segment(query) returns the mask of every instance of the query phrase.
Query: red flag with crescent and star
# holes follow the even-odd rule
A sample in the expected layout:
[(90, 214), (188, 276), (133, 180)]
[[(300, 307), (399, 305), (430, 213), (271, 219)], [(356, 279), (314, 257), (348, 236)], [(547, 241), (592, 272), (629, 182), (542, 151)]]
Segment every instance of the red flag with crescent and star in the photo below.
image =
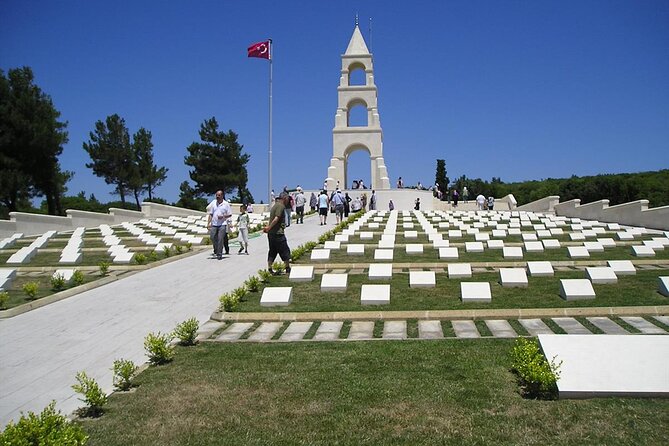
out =
[(270, 51), (271, 47), (271, 40), (255, 43), (248, 47), (248, 57), (254, 57), (258, 58), (271, 59), (271, 55)]

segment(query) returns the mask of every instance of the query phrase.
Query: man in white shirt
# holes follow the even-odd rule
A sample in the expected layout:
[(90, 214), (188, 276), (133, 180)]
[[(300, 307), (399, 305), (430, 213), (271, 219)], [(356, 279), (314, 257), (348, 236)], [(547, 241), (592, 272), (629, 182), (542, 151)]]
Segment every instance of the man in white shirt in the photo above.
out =
[(476, 198), (476, 200), (478, 207), (479, 210), (483, 210), (485, 201), (486, 201), (485, 197), (481, 194), (479, 194)]
[(216, 256), (220, 261), (222, 258), (222, 251), (225, 247), (225, 254), (229, 255), (228, 234), (227, 228), (228, 220), (232, 215), (230, 204), (223, 198), (223, 191), (219, 189), (216, 193), (216, 203), (212, 202), (211, 210), (208, 214), (208, 219), (207, 226), (210, 231), (210, 235)]
[(294, 198), (295, 202), (297, 218), (297, 224), (303, 224), (304, 213), (304, 209), (306, 202), (306, 198), (301, 187), (299, 185), (297, 188), (297, 193)]

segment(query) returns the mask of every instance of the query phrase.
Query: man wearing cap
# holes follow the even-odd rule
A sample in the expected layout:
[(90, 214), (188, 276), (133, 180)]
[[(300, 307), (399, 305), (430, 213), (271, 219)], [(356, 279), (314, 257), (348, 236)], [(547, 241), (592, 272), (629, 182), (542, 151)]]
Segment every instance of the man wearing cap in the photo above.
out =
[(285, 264), (285, 270), (288, 275), (290, 272), (290, 252), (284, 232), (285, 226), (285, 219), (284, 214), (286, 207), (289, 203), (289, 194), (285, 192), (281, 192), (281, 194), (276, 198), (275, 203), (270, 210), (269, 221), (268, 225), (263, 228), (263, 232), (267, 233), (268, 239), (269, 250), (267, 262), (268, 262), (268, 269), (272, 274), (276, 275), (277, 273), (271, 269), (278, 253)]
[(344, 212), (344, 203), (345, 199), (341, 193), (341, 189), (337, 189), (332, 199), (335, 208), (336, 220), (338, 225), (342, 220)]
[(297, 220), (297, 224), (303, 223), (304, 211), (304, 207), (306, 203), (306, 198), (301, 187), (299, 185), (297, 188), (297, 193), (294, 198), (296, 207)]

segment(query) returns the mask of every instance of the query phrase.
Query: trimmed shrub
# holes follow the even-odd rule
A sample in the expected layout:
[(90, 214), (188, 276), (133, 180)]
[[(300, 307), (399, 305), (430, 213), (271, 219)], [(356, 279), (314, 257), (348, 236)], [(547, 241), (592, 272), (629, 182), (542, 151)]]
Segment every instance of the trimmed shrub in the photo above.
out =
[(22, 287), (23, 292), (31, 299), (35, 299), (38, 293), (39, 289), (39, 285), (38, 283), (33, 281), (34, 282), (29, 282), (25, 283)]
[(147, 259), (147, 256), (143, 253), (139, 253), (139, 252), (134, 255), (134, 259), (135, 261), (138, 265), (142, 265), (146, 263)]
[(177, 254), (181, 254), (183, 251), (183, 246), (181, 245), (176, 245), (175, 244), (174, 249), (176, 253)]
[(259, 278), (255, 276), (250, 276), (244, 283), (245, 286), (249, 292), (255, 292), (259, 291), (260, 286), (261, 282)]
[(150, 363), (153, 365), (160, 365), (172, 361), (174, 354), (174, 347), (170, 344), (173, 338), (172, 334), (161, 334), (161, 332), (154, 333), (152, 332), (145, 337), (144, 343), (144, 347)]
[(106, 276), (108, 273), (110, 265), (110, 263), (106, 261), (102, 261), (98, 264), (100, 272), (100, 273), (102, 276)]
[(276, 273), (281, 274), (285, 271), (285, 264), (282, 262), (274, 262), (272, 266), (272, 268)]
[(175, 328), (174, 332), (174, 336), (178, 338), (180, 345), (185, 346), (190, 346), (195, 344), (195, 341), (199, 327), (199, 323), (195, 317), (189, 319), (178, 324)]
[(165, 258), (170, 257), (171, 255), (171, 248), (167, 246), (164, 246), (163, 249), (163, 253)]
[(132, 381), (136, 375), (139, 368), (130, 360), (119, 359), (114, 361), (112, 369), (113, 373), (113, 384), (115, 389), (119, 391), (128, 391), (132, 386)]
[(72, 386), (72, 389), (76, 392), (82, 394), (84, 398), (78, 398), (87, 405), (78, 411), (78, 415), (86, 417), (97, 417), (103, 414), (103, 407), (107, 401), (107, 397), (98, 384), (94, 379), (87, 376), (85, 372), (81, 371), (76, 376), (78, 383)]
[(555, 399), (557, 396), (557, 387), (556, 383), (559, 378), (559, 371), (562, 361), (557, 364), (555, 357), (549, 362), (545, 357), (539, 346), (538, 340), (534, 338), (532, 339), (520, 338), (516, 341), (511, 353), (512, 363), (512, 369), (518, 376), (524, 397), (539, 399)]
[(238, 308), (239, 302), (239, 298), (232, 293), (225, 293), (219, 297), (220, 305), (219, 310), (227, 312), (234, 312)]
[(151, 262), (154, 262), (158, 260), (158, 253), (154, 250), (149, 253), (148, 257)]
[(65, 289), (66, 287), (66, 282), (63, 274), (56, 274), (52, 276), (51, 276), (50, 280), (52, 289), (54, 291), (61, 291)]
[(265, 269), (261, 269), (263, 270), (259, 270), (258, 273), (260, 280), (263, 283), (268, 283), (271, 277), (271, 273), (267, 270)]
[(0, 291), (0, 310), (5, 309), (6, 309), (6, 305), (9, 299), (9, 293), (6, 291)]
[(52, 401), (39, 415), (29, 411), (27, 416), (22, 413), (19, 421), (15, 424), (10, 422), (0, 434), (0, 445), (38, 445), (81, 446), (87, 443), (88, 437), (79, 425), (68, 421), (66, 417), (59, 411), (55, 411), (55, 401)]
[(84, 274), (83, 272), (79, 270), (75, 270), (72, 276), (72, 283), (76, 286), (82, 285), (83, 284), (85, 279)]

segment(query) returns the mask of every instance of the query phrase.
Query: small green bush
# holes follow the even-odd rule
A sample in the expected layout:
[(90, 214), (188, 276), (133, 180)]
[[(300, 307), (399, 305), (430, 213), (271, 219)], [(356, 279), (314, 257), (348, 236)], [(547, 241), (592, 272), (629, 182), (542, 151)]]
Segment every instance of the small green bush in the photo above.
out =
[(187, 242), (185, 245), (187, 251), (191, 251), (192, 249), (192, 244), (191, 242)]
[(135, 262), (139, 265), (141, 265), (145, 264), (147, 260), (147, 256), (143, 253), (136, 253), (134, 256), (134, 258)]
[(61, 291), (65, 289), (66, 287), (66, 282), (64, 276), (64, 275), (59, 273), (59, 274), (52, 275), (50, 279), (51, 285), (53, 291)]
[(154, 250), (150, 252), (148, 257), (151, 262), (154, 262), (158, 260), (158, 253)]
[(172, 361), (174, 354), (174, 347), (170, 343), (173, 338), (171, 334), (162, 334), (159, 332), (155, 333), (151, 332), (146, 337), (144, 341), (144, 346), (146, 353), (149, 358), (149, 362), (153, 365), (160, 365)]
[(6, 291), (0, 291), (0, 310), (5, 309), (6, 309), (6, 305), (9, 299), (9, 293)]
[(272, 264), (272, 269), (279, 274), (282, 274), (285, 270), (285, 264), (282, 262), (276, 262)]
[(557, 387), (556, 383), (559, 378), (559, 371), (562, 361), (557, 364), (555, 357), (549, 362), (542, 353), (537, 339), (531, 339), (519, 338), (516, 342), (511, 352), (512, 364), (512, 369), (519, 377), (524, 396), (531, 398), (548, 399), (554, 399), (557, 395)]
[(136, 366), (132, 360), (119, 359), (114, 361), (112, 369), (113, 373), (113, 382), (114, 388), (120, 391), (128, 391), (132, 386), (132, 381), (136, 375), (138, 370), (138, 366)]
[(227, 312), (234, 312), (238, 308), (239, 302), (239, 298), (232, 293), (225, 293), (219, 297), (220, 305), (220, 310)]
[(205, 237), (203, 240), (203, 244), (206, 245), (212, 245), (212, 241), (209, 237)]
[(232, 291), (232, 294), (237, 297), (240, 302), (244, 302), (246, 300), (246, 296), (248, 292), (248, 291), (245, 285), (242, 285)]
[(37, 296), (39, 289), (39, 285), (38, 283), (33, 281), (34, 282), (29, 282), (25, 283), (22, 287), (23, 292), (31, 299), (33, 299)]
[(260, 270), (259, 269), (258, 273), (260, 280), (262, 283), (266, 283), (270, 280), (271, 276), (271, 274), (268, 270), (264, 269)]
[(78, 398), (87, 405), (78, 411), (79, 415), (86, 417), (99, 417), (103, 412), (103, 407), (107, 401), (107, 397), (98, 384), (94, 379), (87, 376), (85, 372), (81, 371), (76, 376), (78, 383), (72, 386), (72, 389), (76, 392), (82, 394), (84, 398)]
[(183, 251), (183, 246), (179, 245), (175, 245), (174, 248), (176, 254), (181, 254)]
[(189, 319), (180, 323), (175, 327), (174, 334), (179, 340), (180, 345), (185, 346), (190, 346), (195, 344), (195, 341), (199, 327), (199, 323), (195, 317)]
[(260, 286), (261, 282), (259, 278), (255, 276), (251, 276), (244, 282), (245, 286), (249, 292), (255, 292), (259, 291)]
[(10, 422), (0, 434), (0, 445), (24, 445), (81, 446), (87, 443), (88, 437), (79, 425), (68, 421), (66, 417), (59, 411), (55, 411), (55, 401), (52, 401), (39, 415), (29, 411), (27, 416), (22, 413), (18, 423)]
[(170, 257), (171, 255), (171, 248), (168, 246), (164, 246), (163, 249), (163, 253), (165, 258)]
[(101, 276), (106, 276), (108, 273), (110, 265), (110, 263), (106, 261), (102, 261), (98, 264)]
[(72, 276), (72, 283), (76, 286), (82, 285), (83, 284), (85, 279), (84, 274), (83, 272), (79, 270), (75, 270)]

